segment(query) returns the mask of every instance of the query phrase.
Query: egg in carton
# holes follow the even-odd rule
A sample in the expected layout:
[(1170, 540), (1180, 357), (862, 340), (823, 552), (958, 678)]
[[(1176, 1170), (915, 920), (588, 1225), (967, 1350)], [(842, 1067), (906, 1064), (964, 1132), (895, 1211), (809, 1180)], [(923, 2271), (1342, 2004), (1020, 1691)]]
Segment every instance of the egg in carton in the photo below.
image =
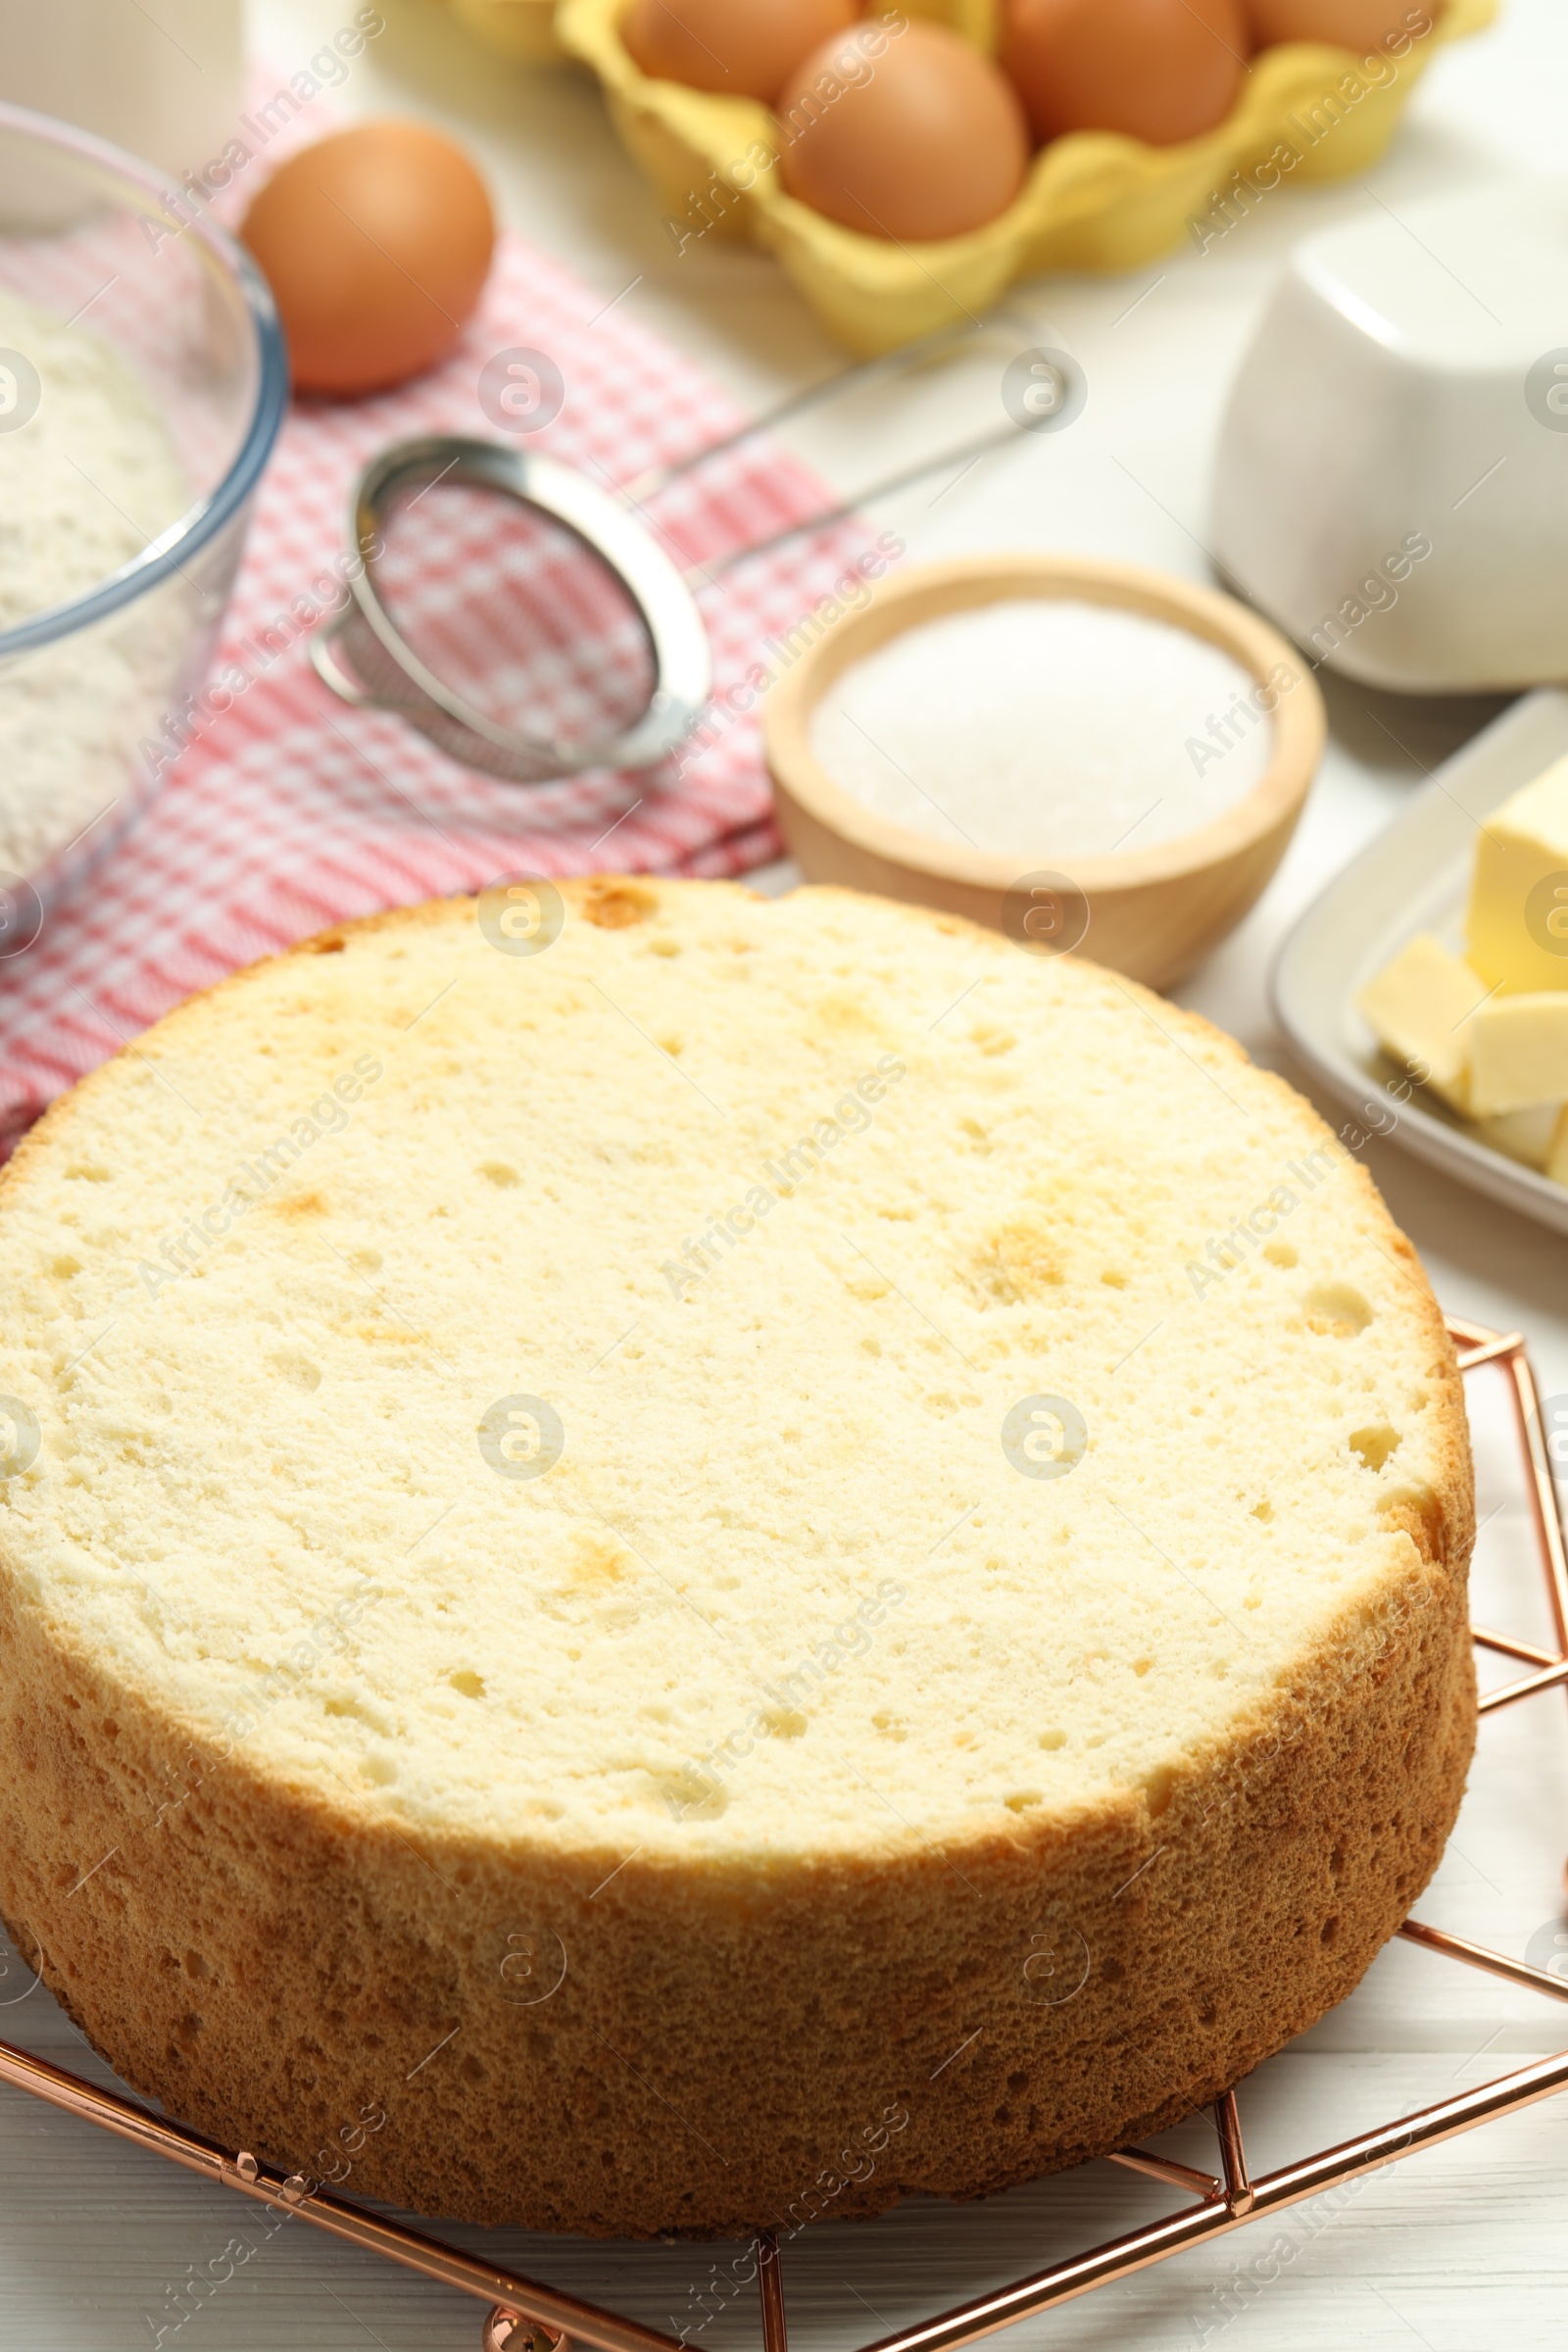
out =
[[(768, 106), (650, 77), (636, 65), (620, 33), (633, 0), (560, 0), (554, 24), (561, 45), (599, 74), (616, 129), (658, 193), (677, 252), (713, 237), (754, 242), (771, 251), (823, 322), (853, 352), (875, 355), (991, 306), (1016, 279), (1054, 268), (1117, 273), (1142, 267), (1189, 237), (1201, 248), (1270, 187), (1354, 176), (1381, 157), (1417, 81), (1438, 45), (1491, 24), (1496, 0), (1416, 0), (1407, 15), (1419, 26), (1369, 58), (1318, 42), (1285, 41), (1256, 56), (1233, 112), (1202, 136), (1162, 147), (1111, 132), (1074, 131), (1052, 140), (1036, 153), (1019, 195), (999, 217), (964, 235), (923, 245), (903, 244), (842, 225), (788, 194), (778, 165), (787, 131)], [(989, 55), (998, 50), (1001, 0), (906, 0), (905, 14), (943, 23)]]

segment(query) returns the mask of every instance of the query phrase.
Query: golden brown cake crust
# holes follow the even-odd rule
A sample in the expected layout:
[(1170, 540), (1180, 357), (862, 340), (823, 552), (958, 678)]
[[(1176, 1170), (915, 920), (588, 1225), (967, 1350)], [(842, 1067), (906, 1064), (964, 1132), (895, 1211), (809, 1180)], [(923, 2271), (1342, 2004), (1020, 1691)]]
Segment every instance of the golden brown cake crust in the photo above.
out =
[[(1452, 1349), (1413, 1253), (1355, 1168), (1426, 1345), (1450, 1442), (1429, 1501), (1396, 1505), (1406, 1568), (1212, 1757), (1173, 1776), (1157, 1808), (1139, 1790), (1070, 1824), (1021, 1812), (892, 1857), (794, 1859), (771, 1874), (632, 1857), (605, 1885), (602, 1858), (515, 1846), (504, 1855), (403, 1831), (264, 1773), (108, 1673), (0, 1569), (0, 1893), (10, 1928), (89, 2037), (127, 2081), (225, 2145), (434, 2215), (613, 2235), (725, 2235), (878, 2211), (914, 2190), (971, 2198), (1125, 2144), (1210, 2100), (1348, 1992), (1431, 1877), (1456, 1814), (1473, 1742), (1476, 1694), (1465, 1606), (1474, 1509), (1464, 1409)], [(0, 1204), (91, 1104), (101, 1075), (68, 1096), (17, 1155)], [(565, 886), (575, 905), (613, 922), (620, 882)], [(377, 923), (451, 920), (441, 905)]]

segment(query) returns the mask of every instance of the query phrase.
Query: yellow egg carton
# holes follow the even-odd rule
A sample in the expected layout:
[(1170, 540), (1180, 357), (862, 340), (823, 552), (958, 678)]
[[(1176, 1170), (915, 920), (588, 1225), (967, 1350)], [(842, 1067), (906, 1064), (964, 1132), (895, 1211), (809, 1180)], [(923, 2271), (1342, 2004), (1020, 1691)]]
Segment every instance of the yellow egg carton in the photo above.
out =
[[(1016, 202), (985, 227), (950, 240), (907, 247), (842, 226), (788, 195), (775, 163), (785, 133), (763, 104), (704, 93), (641, 74), (618, 35), (631, 0), (559, 0), (554, 24), (561, 45), (599, 74), (618, 132), (659, 194), (677, 252), (711, 238), (740, 238), (767, 247), (826, 325), (854, 352), (872, 356), (993, 304), (1013, 280), (1051, 269), (1120, 273), (1144, 266), (1188, 238), (1204, 251), (1282, 186), (1361, 174), (1383, 154), (1402, 108), (1438, 44), (1484, 27), (1495, 15), (1496, 0), (1411, 0), (1407, 18), (1429, 25), (1397, 53), (1365, 57), (1318, 43), (1285, 43), (1257, 54), (1231, 117), (1200, 138), (1164, 148), (1101, 131), (1066, 134), (1039, 151)], [(906, 13), (945, 22), (983, 49), (995, 51), (1000, 0), (903, 0)], [(497, 10), (509, 0), (461, 0)]]
[(454, 13), (486, 46), (512, 61), (532, 64), (560, 61), (564, 54), (555, 30), (556, 0), (449, 0)]

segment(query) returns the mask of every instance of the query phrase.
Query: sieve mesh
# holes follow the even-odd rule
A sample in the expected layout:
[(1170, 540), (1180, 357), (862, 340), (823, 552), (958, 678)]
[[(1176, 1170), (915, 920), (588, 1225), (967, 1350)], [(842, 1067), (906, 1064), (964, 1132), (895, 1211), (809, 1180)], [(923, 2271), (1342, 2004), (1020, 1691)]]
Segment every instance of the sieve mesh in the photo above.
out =
[(638, 608), (617, 575), (567, 526), (502, 490), (466, 480), (401, 485), (390, 492), (378, 511), (380, 552), (372, 558), (375, 590), (396, 630), (441, 685), (498, 725), (572, 753), (619, 734), (648, 709), (657, 677), (651, 638)]

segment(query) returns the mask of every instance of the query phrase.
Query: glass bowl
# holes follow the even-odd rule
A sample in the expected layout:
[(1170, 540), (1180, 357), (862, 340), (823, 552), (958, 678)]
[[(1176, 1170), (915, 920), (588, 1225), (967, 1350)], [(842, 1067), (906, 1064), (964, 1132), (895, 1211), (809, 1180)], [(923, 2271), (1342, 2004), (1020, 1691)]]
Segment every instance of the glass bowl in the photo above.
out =
[(57, 121), (0, 103), (0, 958), (30, 946), (48, 909), (123, 837), (187, 741), (209, 725), (222, 695), (199, 704), (241, 555), (255, 492), (288, 401), (286, 354), (270, 291), (250, 258), (180, 188), (169, 189), (150, 166)]

